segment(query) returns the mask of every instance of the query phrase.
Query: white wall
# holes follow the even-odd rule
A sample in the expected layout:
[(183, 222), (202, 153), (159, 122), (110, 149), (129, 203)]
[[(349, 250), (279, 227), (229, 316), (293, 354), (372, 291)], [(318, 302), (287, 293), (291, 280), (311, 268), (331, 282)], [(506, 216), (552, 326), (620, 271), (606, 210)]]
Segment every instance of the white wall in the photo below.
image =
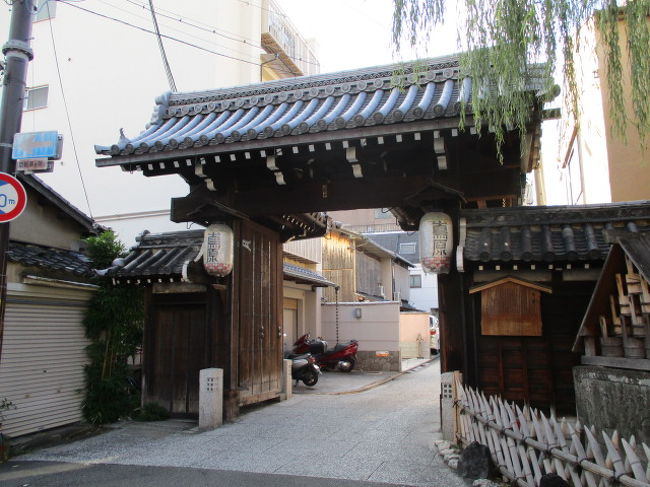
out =
[[(109, 145), (118, 141), (120, 127), (128, 137), (136, 136), (150, 119), (155, 98), (169, 89), (155, 36), (82, 10), (87, 9), (151, 30), (152, 22), (148, 11), (126, 2), (88, 0), (84, 2), (56, 3), (56, 16), (51, 22), (46, 20), (34, 23), (32, 46), (35, 56), (29, 67), (27, 86), (49, 85), (48, 107), (23, 113), (22, 132), (56, 130), (64, 135), (63, 159), (56, 163), (54, 173), (42, 175), (45, 181), (81, 210), (94, 216), (169, 210), (171, 197), (187, 195), (187, 186), (179, 176), (145, 178), (141, 173), (129, 174), (115, 168), (96, 169), (94, 144)], [(261, 10), (255, 2), (223, 1), (218, 2), (158, 0), (156, 6), (161, 31), (218, 53), (244, 60), (249, 63), (193, 48), (168, 39), (163, 40), (178, 90), (190, 91), (258, 82), (260, 46)], [(184, 226), (171, 224), (168, 219), (154, 218), (147, 223), (138, 218), (142, 225), (136, 232), (115, 222), (114, 227), (127, 241), (146, 227), (153, 232), (171, 229), (183, 230)], [(2, 2), (0, 17), (0, 39), (4, 42), (8, 36), (10, 6)], [(206, 32), (189, 26), (190, 22), (215, 30), (221, 35)], [(162, 17), (167, 13), (186, 20), (185, 24)], [(72, 130), (68, 126), (63, 98), (65, 92)], [(83, 175), (90, 208), (86, 201), (79, 172)], [(57, 60), (63, 84), (58, 81)], [(246, 44), (229, 39), (225, 35), (233, 39), (246, 40)], [(56, 45), (55, 57), (52, 36)], [(78, 156), (77, 166), (74, 147)]]
[(421, 275), (422, 288), (410, 288), (410, 293), (409, 304), (422, 311), (430, 312), (431, 309), (438, 309), (438, 282), (436, 274), (429, 273), (425, 273), (422, 268), (421, 264), (416, 264), (416, 267), (410, 269), (410, 275)]
[[(339, 342), (345, 342), (351, 339), (359, 340), (359, 351), (367, 351), (387, 350), (392, 351), (399, 350), (400, 330), (399, 332), (400, 313), (400, 302), (387, 302), (339, 303)], [(322, 305), (322, 336), (331, 347), (336, 343), (336, 303), (327, 303)], [(362, 316), (359, 320), (355, 316), (355, 309), (361, 309)]]

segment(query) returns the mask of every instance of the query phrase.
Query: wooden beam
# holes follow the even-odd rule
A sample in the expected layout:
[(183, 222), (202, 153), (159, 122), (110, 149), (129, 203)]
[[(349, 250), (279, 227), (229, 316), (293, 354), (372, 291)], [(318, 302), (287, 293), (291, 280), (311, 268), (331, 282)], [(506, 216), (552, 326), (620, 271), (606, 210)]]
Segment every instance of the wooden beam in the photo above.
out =
[(581, 363), (585, 365), (595, 365), (609, 367), (629, 369), (650, 371), (650, 359), (635, 359), (620, 357), (589, 356), (588, 356), (581, 356)]
[(432, 190), (432, 196), (442, 200), (455, 199), (453, 195), (433, 188), (429, 180), (420, 176), (411, 176), (403, 178), (388, 177), (372, 179), (357, 179), (331, 182), (323, 184), (314, 182), (306, 183), (294, 187), (278, 188), (258, 188), (225, 194), (205, 191), (195, 192), (185, 197), (172, 199), (171, 220), (177, 222), (207, 220), (216, 217), (223, 212), (223, 208), (228, 208), (251, 217), (316, 212), (321, 211), (379, 207), (397, 207), (404, 206), (404, 199), (428, 189)]

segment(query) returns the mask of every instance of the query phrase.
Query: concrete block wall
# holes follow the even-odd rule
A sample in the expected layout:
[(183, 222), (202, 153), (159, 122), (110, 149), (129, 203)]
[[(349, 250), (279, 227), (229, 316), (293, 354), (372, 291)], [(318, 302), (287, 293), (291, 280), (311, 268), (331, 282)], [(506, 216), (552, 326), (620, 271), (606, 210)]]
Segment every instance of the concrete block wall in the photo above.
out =
[(357, 369), (367, 371), (401, 371), (401, 354), (399, 350), (395, 351), (381, 351), (377, 352), (365, 351), (359, 351), (357, 354), (358, 361), (356, 367)]
[[(338, 341), (342, 343), (354, 338), (359, 341), (358, 362), (356, 368), (368, 371), (399, 371), (401, 358), (400, 349), (400, 303), (393, 301), (387, 302), (347, 302), (339, 303), (338, 308), (339, 319), (338, 328)], [(336, 303), (327, 303), (322, 306), (322, 337), (327, 341), (330, 348), (337, 343), (336, 322)]]
[(650, 443), (650, 372), (593, 366), (579, 366), (573, 368), (573, 372), (576, 395), (577, 411), (578, 417), (583, 424), (592, 425), (611, 434), (615, 428), (625, 439), (633, 434), (638, 442)]

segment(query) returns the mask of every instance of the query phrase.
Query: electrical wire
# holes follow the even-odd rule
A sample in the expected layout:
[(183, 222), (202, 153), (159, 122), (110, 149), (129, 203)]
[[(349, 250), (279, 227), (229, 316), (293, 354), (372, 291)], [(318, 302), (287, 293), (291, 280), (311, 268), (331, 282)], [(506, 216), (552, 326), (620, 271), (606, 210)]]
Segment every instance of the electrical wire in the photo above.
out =
[[(193, 22), (185, 21), (178, 13), (163, 9), (158, 9), (157, 15), (189, 26), (233, 41), (238, 42), (264, 50), (263, 46), (249, 39), (243, 38), (239, 39), (219, 32), (215, 29), (199, 21), (186, 17)], [(298, 57), (286, 56), (295, 61), (298, 61), (313, 65), (319, 66), (321, 63)], [(286, 18), (287, 16), (284, 14), (244, 1), (243, 3), (274, 13)], [(127, 2), (144, 9), (148, 10), (147, 6), (132, 0), (126, 0)], [(173, 14), (177, 17), (160, 13), (161, 11)], [(203, 24), (205, 27), (196, 24)]]
[[(58, 0), (59, 2), (97, 16), (140, 30), (147, 33), (155, 35), (154, 31), (130, 23), (123, 20), (76, 5), (66, 0)], [(239, 58), (206, 48), (178, 38), (161, 33), (161, 37), (210, 53), (219, 56), (239, 61), (257, 66), (261, 63)]]
[[(166, 30), (177, 32), (189, 37), (199, 40), (199, 41), (208, 43), (214, 46), (232, 51), (237, 53), (237, 55), (246, 56), (246, 53), (234, 49), (230, 46), (228, 46), (207, 40), (205, 38), (195, 35), (184, 30), (178, 29), (170, 25), (166, 25)], [(142, 20), (149, 21), (149, 17), (145, 17), (138, 15), (127, 9), (115, 5), (105, 0), (97, 0), (101, 3), (115, 9)], [(157, 18), (162, 17), (168, 17), (159, 12), (165, 10), (157, 8), (156, 13)], [(130, 2), (144, 10), (148, 10), (146, 6), (134, 2)], [(260, 51), (264, 49), (260, 47)], [(180, 23), (184, 23), (181, 20)]]
[(53, 52), (63, 101), (67, 120), (68, 127), (72, 144), (74, 156), (86, 203), (88, 207), (89, 217), (93, 217), (92, 211), (88, 195), (79, 160), (78, 153), (73, 132), (69, 110), (63, 84), (54, 35), (52, 24), (52, 19), (49, 10), (49, 2), (46, 2), (49, 17), (48, 22), (53, 48)]
[(172, 92), (176, 92), (177, 90), (174, 78), (171, 69), (164, 47), (153, 4), (153, 0), (149, 0), (150, 10), (152, 19), (156, 33), (158, 44), (164, 67), (168, 80), (170, 88)]

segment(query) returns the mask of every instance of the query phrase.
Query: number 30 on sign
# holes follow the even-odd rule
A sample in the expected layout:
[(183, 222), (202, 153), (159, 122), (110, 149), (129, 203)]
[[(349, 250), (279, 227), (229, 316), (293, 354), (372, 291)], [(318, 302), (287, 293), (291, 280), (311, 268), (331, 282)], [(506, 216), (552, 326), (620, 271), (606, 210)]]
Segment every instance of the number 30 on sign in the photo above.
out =
[(24, 211), (27, 200), (26, 192), (22, 184), (14, 177), (9, 174), (0, 172), (0, 223), (10, 221), (18, 217)]

